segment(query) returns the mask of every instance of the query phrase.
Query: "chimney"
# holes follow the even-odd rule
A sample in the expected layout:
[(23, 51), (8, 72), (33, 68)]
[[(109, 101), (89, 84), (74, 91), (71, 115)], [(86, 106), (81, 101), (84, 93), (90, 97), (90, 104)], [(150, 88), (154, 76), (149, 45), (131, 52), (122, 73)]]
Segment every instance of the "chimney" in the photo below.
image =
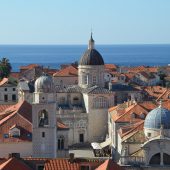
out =
[(69, 157), (70, 163), (73, 163), (74, 161), (74, 153), (69, 153)]
[(17, 158), (20, 158), (20, 153), (10, 153), (8, 157), (9, 158), (15, 158), (13, 157)]

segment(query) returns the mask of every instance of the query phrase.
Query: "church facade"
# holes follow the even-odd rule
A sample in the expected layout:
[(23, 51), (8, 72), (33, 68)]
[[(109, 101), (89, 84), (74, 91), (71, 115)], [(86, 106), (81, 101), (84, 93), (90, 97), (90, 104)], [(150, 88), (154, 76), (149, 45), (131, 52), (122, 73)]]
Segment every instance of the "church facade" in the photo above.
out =
[(90, 143), (95, 141), (100, 142), (105, 140), (107, 128), (107, 111), (109, 107), (114, 106), (114, 92), (104, 88), (105, 84), (104, 77), (104, 61), (101, 55), (95, 48), (95, 43), (91, 35), (89, 42), (88, 48), (80, 59), (78, 67), (78, 85), (72, 85), (68, 86), (64, 85), (56, 87), (57, 103), (57, 118), (61, 119), (63, 123), (67, 125), (70, 128), (69, 133), (69, 145), (77, 143), (86, 143), (86, 142)]

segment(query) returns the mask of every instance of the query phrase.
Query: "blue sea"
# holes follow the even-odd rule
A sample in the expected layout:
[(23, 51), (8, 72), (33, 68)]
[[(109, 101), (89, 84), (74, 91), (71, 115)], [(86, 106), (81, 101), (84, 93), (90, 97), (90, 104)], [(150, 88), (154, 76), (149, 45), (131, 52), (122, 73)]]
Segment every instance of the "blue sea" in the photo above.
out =
[[(9, 59), (12, 65), (13, 71), (18, 71), (21, 65), (26, 65), (32, 63), (36, 63), (41, 65), (48, 66), (51, 68), (58, 68), (62, 64), (72, 63), (73, 62), (78, 61), (87, 48), (87, 45), (0, 45), (0, 58), (5, 57)], [(101, 54), (103, 56), (105, 63), (112, 63), (120, 65), (129, 66), (146, 65), (151, 66), (166, 65), (170, 63), (170, 45), (97, 45), (96, 48)]]

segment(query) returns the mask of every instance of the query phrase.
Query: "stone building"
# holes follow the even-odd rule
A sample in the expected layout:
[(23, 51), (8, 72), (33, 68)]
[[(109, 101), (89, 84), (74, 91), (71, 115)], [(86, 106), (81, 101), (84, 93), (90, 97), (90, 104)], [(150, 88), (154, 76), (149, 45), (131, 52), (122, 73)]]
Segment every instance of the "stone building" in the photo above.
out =
[(33, 156), (36, 157), (49, 157), (53, 158), (56, 157), (57, 149), (56, 147), (57, 143), (57, 139), (56, 134), (57, 136), (56, 119), (56, 98), (53, 81), (51, 77), (43, 75), (36, 80), (35, 85), (35, 90), (33, 99), (32, 110), (32, 116), (33, 132), (32, 130), (33, 136)]
[[(157, 169), (166, 168), (170, 166), (170, 152), (169, 148), (170, 144), (169, 142), (170, 138), (170, 126), (169, 128), (170, 122), (170, 110), (163, 108), (161, 104), (157, 107), (156, 105), (147, 104), (147, 109), (144, 109), (144, 105), (138, 104), (132, 104), (127, 108), (123, 109), (126, 111), (120, 110), (119, 114), (114, 111), (115, 109), (113, 108), (109, 111), (113, 113), (109, 115), (109, 137), (111, 138), (112, 152), (112, 158), (128, 169), (135, 166), (137, 170), (141, 168), (146, 169)], [(113, 121), (115, 123), (110, 123)]]
[(104, 80), (104, 61), (101, 55), (95, 48), (94, 40), (91, 35), (88, 48), (80, 59), (78, 67), (78, 85), (71, 85), (69, 86), (65, 85), (56, 87), (57, 99), (57, 117), (61, 119), (65, 125), (66, 124), (70, 129), (69, 132), (69, 145), (77, 143), (92, 142), (97, 141), (101, 141), (105, 140), (107, 128), (107, 109), (114, 105), (114, 92), (104, 88), (105, 81)]
[(3, 78), (0, 83), (0, 104), (15, 104), (17, 102), (18, 98), (17, 86), (17, 82), (12, 80), (9, 79), (11, 78)]

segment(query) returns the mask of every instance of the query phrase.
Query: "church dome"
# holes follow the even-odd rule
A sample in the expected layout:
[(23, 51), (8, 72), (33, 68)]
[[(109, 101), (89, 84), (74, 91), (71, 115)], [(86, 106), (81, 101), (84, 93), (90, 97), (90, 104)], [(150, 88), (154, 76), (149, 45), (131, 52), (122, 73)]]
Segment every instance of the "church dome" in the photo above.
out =
[(43, 74), (45, 75), (40, 76), (35, 82), (35, 92), (40, 92), (49, 93), (54, 92), (54, 85), (53, 80), (50, 76)]
[(170, 111), (166, 109), (161, 107), (160, 105), (158, 108), (156, 108), (149, 112), (145, 119), (144, 126), (145, 129), (153, 129), (157, 130), (161, 128), (162, 125), (164, 129), (170, 129)]
[(91, 37), (89, 41), (89, 45), (87, 50), (85, 52), (81, 58), (79, 62), (79, 65), (104, 65), (104, 61), (100, 53), (95, 49), (94, 48), (94, 41), (91, 33)]
[(88, 49), (81, 58), (79, 62), (79, 65), (104, 65), (104, 63), (103, 59), (101, 55), (97, 50), (93, 49)]

